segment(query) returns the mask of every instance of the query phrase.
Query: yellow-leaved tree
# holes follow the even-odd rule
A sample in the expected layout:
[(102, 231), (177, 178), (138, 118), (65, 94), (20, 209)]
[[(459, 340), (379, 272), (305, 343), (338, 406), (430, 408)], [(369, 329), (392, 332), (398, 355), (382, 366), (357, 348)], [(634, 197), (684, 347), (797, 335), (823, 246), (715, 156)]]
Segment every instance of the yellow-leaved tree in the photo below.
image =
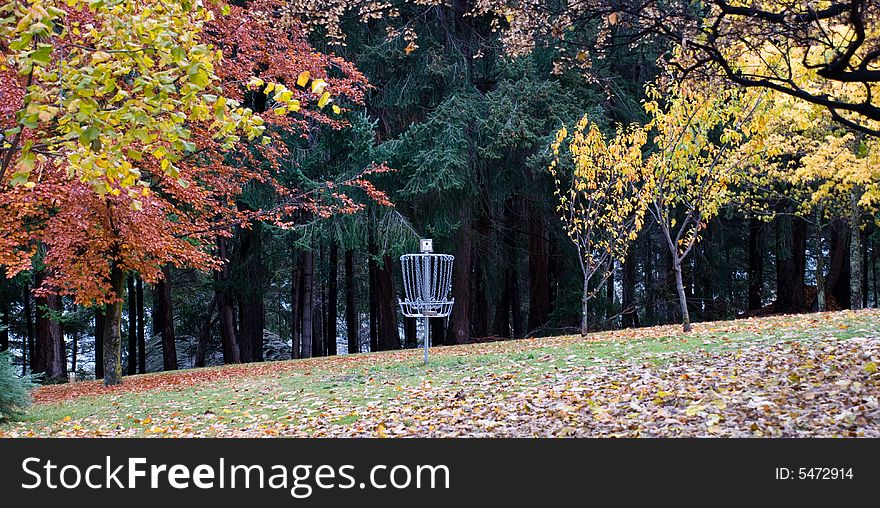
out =
[(691, 328), (686, 295), (682, 274), (682, 267), (707, 225), (732, 198), (732, 186), (738, 179), (743, 168), (756, 164), (768, 149), (762, 135), (767, 118), (762, 113), (766, 100), (762, 91), (735, 89), (712, 89), (679, 82), (671, 82), (663, 88), (649, 87), (645, 110), (652, 116), (647, 128), (652, 130), (655, 149), (645, 160), (641, 169), (645, 187), (650, 193), (649, 212), (657, 224), (671, 255), (684, 332), (689, 332)]
[[(629, 248), (642, 227), (649, 196), (646, 188), (640, 184), (640, 169), (642, 162), (642, 148), (646, 141), (646, 130), (637, 125), (618, 129), (614, 138), (607, 140), (598, 127), (585, 114), (570, 134), (565, 127), (558, 131), (552, 147), (554, 158), (549, 168), (553, 177), (559, 202), (557, 208), (568, 236), (577, 248), (583, 278), (581, 335), (586, 335), (589, 330), (589, 301), (611, 274), (614, 260), (623, 262)], [(559, 155), (562, 147), (567, 149), (567, 154)]]

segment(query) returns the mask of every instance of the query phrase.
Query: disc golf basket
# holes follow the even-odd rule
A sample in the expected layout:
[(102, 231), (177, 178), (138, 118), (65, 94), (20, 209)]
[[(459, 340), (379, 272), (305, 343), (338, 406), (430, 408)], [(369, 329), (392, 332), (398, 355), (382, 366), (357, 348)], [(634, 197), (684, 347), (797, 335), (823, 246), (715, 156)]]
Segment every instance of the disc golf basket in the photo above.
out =
[(429, 317), (448, 317), (455, 301), (449, 297), (451, 291), (452, 271), (454, 256), (445, 254), (433, 254), (432, 239), (420, 239), (420, 254), (408, 254), (401, 256), (401, 260), (405, 298), (399, 301), (402, 312), (405, 317), (416, 318), (423, 318), (424, 330), (424, 362), (428, 364), (428, 350), (430, 342), (429, 325)]

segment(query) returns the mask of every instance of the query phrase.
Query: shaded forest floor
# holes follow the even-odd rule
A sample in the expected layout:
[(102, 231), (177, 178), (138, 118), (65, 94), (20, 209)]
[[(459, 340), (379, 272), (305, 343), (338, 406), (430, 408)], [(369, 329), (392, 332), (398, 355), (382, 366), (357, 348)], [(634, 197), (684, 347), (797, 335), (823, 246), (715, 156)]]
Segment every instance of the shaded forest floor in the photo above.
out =
[(127, 377), (119, 387), (106, 388), (96, 381), (38, 388), (34, 395), (35, 403), (25, 421), (0, 425), (0, 437), (52, 436), (217, 437), (281, 436), (540, 436), (880, 436), (880, 310), (866, 310), (747, 319), (694, 325), (694, 332), (684, 336), (677, 325), (599, 333), (585, 339), (578, 336), (533, 339), (433, 348), (431, 365), (422, 366), (420, 349), (225, 367)]

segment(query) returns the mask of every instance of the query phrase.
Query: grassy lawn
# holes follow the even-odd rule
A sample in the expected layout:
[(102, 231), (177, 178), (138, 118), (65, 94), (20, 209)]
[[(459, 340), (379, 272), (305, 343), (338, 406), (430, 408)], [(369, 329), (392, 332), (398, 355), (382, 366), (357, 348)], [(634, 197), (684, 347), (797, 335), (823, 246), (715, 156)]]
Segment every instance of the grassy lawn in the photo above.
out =
[(109, 389), (94, 381), (40, 388), (34, 393), (35, 403), (25, 421), (0, 425), (1, 436), (375, 436), (880, 436), (880, 311), (867, 310), (696, 324), (692, 333), (684, 336), (676, 326), (598, 333), (585, 339), (578, 336), (533, 339), (433, 348), (430, 366), (421, 365), (421, 350), (412, 350), (224, 367), (126, 377), (122, 385)]

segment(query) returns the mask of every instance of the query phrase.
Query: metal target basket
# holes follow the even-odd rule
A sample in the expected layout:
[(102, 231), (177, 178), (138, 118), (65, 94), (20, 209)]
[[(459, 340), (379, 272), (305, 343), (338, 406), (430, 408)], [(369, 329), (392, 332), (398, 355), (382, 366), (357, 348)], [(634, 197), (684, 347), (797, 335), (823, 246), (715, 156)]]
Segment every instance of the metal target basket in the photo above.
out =
[(432, 254), (432, 243), (430, 239), (422, 239), (420, 243), (422, 252), (418, 254), (407, 254), (400, 257), (403, 278), (404, 292), (404, 298), (398, 300), (403, 316), (413, 318), (423, 318), (424, 328), (425, 364), (428, 360), (428, 349), (430, 341), (428, 317), (446, 317), (450, 315), (454, 301), (450, 296), (452, 285), (452, 273), (454, 256), (445, 254)]
[(454, 299), (449, 298), (451, 291), (452, 269), (454, 257), (446, 254), (409, 254), (401, 256), (401, 260), (405, 297), (399, 301), (403, 315), (411, 318), (433, 317), (446, 317), (450, 314)]

